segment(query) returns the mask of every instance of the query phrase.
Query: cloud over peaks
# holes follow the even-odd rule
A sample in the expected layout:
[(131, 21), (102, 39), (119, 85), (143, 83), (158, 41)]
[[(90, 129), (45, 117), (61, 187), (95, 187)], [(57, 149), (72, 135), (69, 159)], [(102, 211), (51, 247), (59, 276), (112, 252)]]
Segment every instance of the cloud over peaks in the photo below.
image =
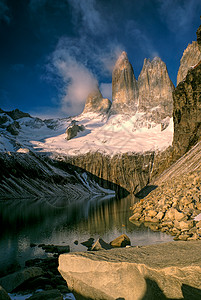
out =
[(65, 46), (67, 41), (60, 40), (58, 45), (52, 56), (51, 66), (53, 71), (63, 80), (63, 87), (61, 93), (61, 107), (62, 111), (67, 113), (69, 115), (74, 115), (83, 111), (84, 105), (86, 99), (88, 95), (94, 88), (98, 83), (95, 77), (92, 72), (88, 69), (86, 67), (82, 62), (77, 60), (75, 56), (72, 55), (71, 51), (68, 51)]

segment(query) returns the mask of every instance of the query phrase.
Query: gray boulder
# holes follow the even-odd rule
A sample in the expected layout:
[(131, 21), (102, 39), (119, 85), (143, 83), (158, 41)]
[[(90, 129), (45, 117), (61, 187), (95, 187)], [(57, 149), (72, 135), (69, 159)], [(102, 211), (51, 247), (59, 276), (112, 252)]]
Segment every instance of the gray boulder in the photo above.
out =
[(77, 136), (78, 132), (82, 131), (86, 130), (85, 129), (84, 125), (80, 125), (76, 124), (76, 122), (74, 119), (68, 127), (67, 126), (66, 133), (66, 139), (69, 140)]

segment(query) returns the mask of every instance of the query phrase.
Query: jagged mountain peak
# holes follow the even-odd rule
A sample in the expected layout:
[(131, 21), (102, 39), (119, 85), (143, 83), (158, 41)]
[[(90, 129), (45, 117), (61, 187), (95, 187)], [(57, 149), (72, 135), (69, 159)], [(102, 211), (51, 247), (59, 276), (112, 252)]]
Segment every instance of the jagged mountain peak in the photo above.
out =
[(111, 106), (111, 101), (108, 99), (103, 97), (98, 86), (96, 86), (89, 94), (87, 97), (83, 113), (93, 112), (94, 113), (107, 113)]
[[(164, 67), (166, 70), (166, 64), (162, 61), (160, 57), (157, 56), (155, 57), (151, 60), (150, 58), (147, 59), (146, 57), (144, 60), (143, 67), (141, 72), (148, 69), (159, 68)], [(140, 75), (139, 76), (140, 78)]]
[(182, 57), (180, 61), (180, 66), (178, 71), (177, 80), (177, 85), (182, 81), (184, 80), (187, 74), (189, 69), (190, 69), (196, 65), (201, 61), (201, 53), (199, 50), (198, 42), (194, 41), (190, 44), (189, 43), (187, 47), (184, 51)]
[(148, 115), (145, 117), (151, 122), (159, 123), (167, 117), (171, 117), (172, 115), (173, 104), (172, 93), (174, 89), (174, 86), (169, 77), (166, 65), (161, 59), (160, 57), (155, 57), (153, 60), (147, 59), (144, 60), (144, 64), (141, 72), (138, 78), (139, 98), (139, 103), (138, 110), (141, 112), (146, 112)]
[(118, 58), (113, 69), (113, 77), (115, 73), (118, 72), (118, 73), (125, 69), (131, 69), (134, 75), (132, 64), (131, 66), (131, 64), (128, 58), (127, 52), (123, 51)]
[(124, 50), (119, 57), (117, 61), (113, 70), (112, 77), (112, 101), (113, 99), (112, 105), (110, 110), (110, 114), (120, 114), (124, 113), (135, 114), (137, 109), (138, 90), (137, 83), (133, 70), (133, 68), (131, 64), (128, 59), (127, 53)]

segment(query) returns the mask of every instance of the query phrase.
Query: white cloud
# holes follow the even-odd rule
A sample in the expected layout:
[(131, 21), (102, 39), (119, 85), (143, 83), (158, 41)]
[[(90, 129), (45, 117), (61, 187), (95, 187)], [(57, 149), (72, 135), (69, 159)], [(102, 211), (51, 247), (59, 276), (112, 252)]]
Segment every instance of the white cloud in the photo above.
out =
[(79, 61), (73, 56), (72, 57), (71, 51), (65, 48), (63, 43), (59, 43), (59, 44), (52, 57), (52, 65), (53, 69), (60, 77), (63, 81), (64, 85), (62, 89), (61, 102), (61, 107), (62, 111), (67, 113), (69, 115), (74, 115), (82, 112), (84, 105), (86, 99), (88, 95), (94, 88), (98, 84), (96, 79), (92, 72), (89, 71), (84, 64)]
[(180, 35), (186, 31), (190, 27), (195, 16), (201, 9), (201, 1), (199, 0), (192, 0), (186, 1), (180, 0), (174, 1), (176, 0), (158, 0), (159, 6), (159, 12), (163, 21), (165, 21), (169, 29), (174, 32), (178, 32), (179, 30), (179, 35)]
[[(60, 92), (61, 90), (60, 101), (61, 109), (69, 115), (78, 114), (83, 110), (87, 96), (102, 77), (111, 78), (112, 70), (117, 59), (124, 47), (117, 42), (114, 38), (110, 38), (110, 34), (108, 34), (112, 27), (111, 20), (102, 14), (102, 7), (98, 6), (101, 2), (94, 0), (67, 0), (72, 9), (72, 19), (76, 35), (60, 38), (55, 51), (51, 57), (48, 67), (49, 72), (45, 76), (48, 80), (52, 80), (54, 77), (54, 84), (58, 85)], [(111, 99), (111, 90), (109, 85), (102, 84), (103, 96)], [(58, 76), (63, 83), (62, 87), (58, 80)], [(39, 2), (36, 0), (31, 0), (36, 3)]]

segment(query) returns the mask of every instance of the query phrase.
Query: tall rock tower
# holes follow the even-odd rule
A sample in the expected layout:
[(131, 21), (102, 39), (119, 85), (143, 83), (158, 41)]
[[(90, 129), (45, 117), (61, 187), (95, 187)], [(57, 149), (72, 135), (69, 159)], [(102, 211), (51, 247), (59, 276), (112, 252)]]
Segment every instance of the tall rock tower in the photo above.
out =
[(135, 114), (137, 110), (138, 96), (138, 91), (137, 82), (135, 78), (132, 66), (128, 60), (127, 53), (123, 51), (117, 61), (114, 68), (112, 76), (112, 98), (113, 102), (110, 111), (110, 115), (115, 114)]
[(199, 50), (198, 43), (195, 41), (193, 41), (191, 45), (190, 43), (184, 52), (182, 57), (180, 61), (180, 66), (178, 71), (177, 80), (177, 85), (183, 80), (184, 80), (187, 74), (188, 70), (196, 65), (200, 62), (201, 58), (201, 53)]
[(141, 112), (146, 112), (144, 113), (150, 112), (150, 117), (154, 122), (158, 123), (162, 120), (168, 116), (171, 117), (173, 109), (173, 102), (172, 93), (174, 89), (174, 86), (170, 79), (168, 74), (166, 64), (158, 57), (156, 57), (151, 61), (145, 58), (143, 67), (138, 79), (139, 97), (139, 104), (138, 111)]

